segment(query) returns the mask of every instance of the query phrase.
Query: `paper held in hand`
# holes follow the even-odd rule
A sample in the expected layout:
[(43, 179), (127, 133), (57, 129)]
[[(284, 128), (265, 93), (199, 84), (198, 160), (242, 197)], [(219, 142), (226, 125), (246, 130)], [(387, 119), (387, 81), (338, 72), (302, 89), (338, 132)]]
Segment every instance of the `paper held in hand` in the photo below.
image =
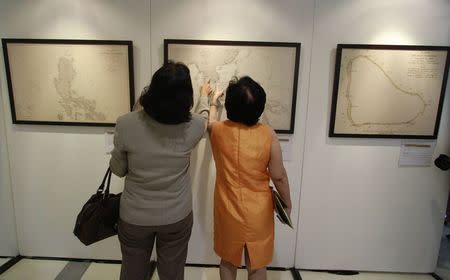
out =
[(286, 210), (286, 205), (284, 201), (282, 199), (279, 193), (272, 187), (270, 187), (272, 191), (273, 198), (274, 208), (276, 215), (280, 221), (282, 223), (287, 225), (292, 228), (293, 228), (292, 222), (289, 215)]

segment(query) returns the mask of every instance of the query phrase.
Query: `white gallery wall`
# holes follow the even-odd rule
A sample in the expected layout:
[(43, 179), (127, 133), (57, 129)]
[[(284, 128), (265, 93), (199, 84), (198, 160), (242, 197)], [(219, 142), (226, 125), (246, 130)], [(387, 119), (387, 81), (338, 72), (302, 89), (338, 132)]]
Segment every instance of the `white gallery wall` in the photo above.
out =
[[(112, 238), (93, 246), (86, 247), (77, 240), (72, 233), (76, 216), (82, 205), (97, 188), (108, 164), (109, 156), (105, 152), (105, 131), (113, 128), (16, 125), (12, 125), (3, 57), (2, 54), (1, 67), (2, 114), (5, 119), (10, 162), (15, 211), (17, 222), (17, 234), (20, 255), (29, 256), (44, 256), (113, 259), (120, 259), (120, 252), (117, 239)], [(49, 1), (2, 0), (0, 4), (0, 37), (5, 38), (28, 38), (132, 40), (134, 44), (134, 60), (135, 88), (141, 88), (146, 83), (150, 74), (150, 34), (150, 5), (149, 1), (77, 1), (67, 0)], [(114, 180), (114, 192), (122, 188), (122, 181)]]
[[(272, 266), (318, 269), (341, 269), (430, 272), (434, 271), (450, 181), (450, 175), (434, 168), (397, 168), (400, 140), (331, 139), (327, 137), (334, 66), (334, 54), (337, 43), (410, 44), (450, 45), (449, 30), (450, 9), (448, 0), (417, 0), (379, 1), (285, 0), (281, 1), (157, 0), (122, 1), (118, 0), (72, 1), (66, 0), (52, 1), (2, 0), (0, 4), (0, 37), (132, 40), (134, 44), (135, 89), (137, 95), (163, 61), (163, 39), (193, 39), (302, 42), (295, 133), (288, 137), (293, 145), (292, 161), (285, 162), (291, 185), (294, 208), (295, 231), (277, 224), (275, 254)], [(1, 113), (5, 126), (20, 255), (112, 259), (120, 259), (117, 239), (113, 238), (85, 248), (72, 234), (75, 216), (83, 203), (94, 190), (109, 158), (105, 151), (105, 128), (12, 125), (3, 59), (1, 55), (0, 68)], [(212, 202), (214, 167), (208, 142), (205, 137), (193, 155), (192, 166), (195, 221), (188, 259), (189, 263), (218, 263), (212, 249)], [(450, 152), (449, 97), (445, 103), (436, 154)], [(121, 190), (122, 180), (114, 180), (114, 191)]]
[[(315, 12), (306, 137), (300, 209), (300, 216), (296, 267), (316, 269), (343, 269), (424, 272), (431, 272), (435, 270), (450, 183), (450, 173), (442, 171), (435, 167), (398, 168), (401, 140), (339, 139), (328, 137), (336, 43), (450, 45), (450, 2), (446, 0), (400, 0), (396, 1), (384, 0), (352, 0), (330, 1), (318, 0), (316, 4)], [(450, 152), (450, 97), (447, 91), (435, 154)]]

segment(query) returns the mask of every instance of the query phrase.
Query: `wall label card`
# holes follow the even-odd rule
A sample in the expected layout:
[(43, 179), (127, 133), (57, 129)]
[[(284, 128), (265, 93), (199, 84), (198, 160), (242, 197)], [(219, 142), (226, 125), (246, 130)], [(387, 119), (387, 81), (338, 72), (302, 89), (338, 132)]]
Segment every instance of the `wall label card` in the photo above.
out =
[(449, 53), (450, 47), (424, 46), (363, 45), (346, 45), (340, 44), (337, 48), (332, 108), (329, 137), (401, 138), (430, 139), (437, 138), (449, 67)]
[(131, 110), (134, 100), (133, 55), (131, 41), (70, 40), (30, 39), (2, 39), (13, 123), (20, 124), (44, 124), (67, 125), (102, 126), (114, 126), (117, 118)]
[(414, 167), (412, 166), (421, 167), (426, 167), (431, 165), (432, 161), (432, 157), (434, 152), (436, 141), (424, 141), (420, 142), (414, 141), (408, 140), (410, 141), (403, 141), (401, 145), (400, 157), (399, 158), (399, 164), (398, 162), (399, 167), (409, 167), (407, 166)]
[(285, 133), (292, 134), (294, 131), (295, 111), (300, 53), (300, 43), (257, 42), (239, 41), (218, 41), (165, 39), (164, 44), (164, 61), (182, 62), (189, 67), (195, 94), (194, 99), (194, 108), (198, 99), (197, 90), (207, 78), (220, 89), (226, 89), (229, 81), (235, 77), (249, 76), (260, 84), (266, 92), (266, 106), (261, 121), (269, 124), (279, 133)]

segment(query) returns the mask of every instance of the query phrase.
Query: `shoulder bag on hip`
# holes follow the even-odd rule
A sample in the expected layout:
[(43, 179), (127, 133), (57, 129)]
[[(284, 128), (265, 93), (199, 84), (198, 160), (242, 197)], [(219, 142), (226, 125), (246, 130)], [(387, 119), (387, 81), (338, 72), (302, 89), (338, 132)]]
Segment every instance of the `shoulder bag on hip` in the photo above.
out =
[(73, 232), (83, 244), (88, 245), (99, 241), (117, 234), (117, 226), (119, 215), (119, 209), (121, 193), (117, 194), (110, 194), (111, 169), (108, 168), (100, 186), (95, 194), (91, 196), (89, 200), (84, 205), (77, 217), (75, 227)]

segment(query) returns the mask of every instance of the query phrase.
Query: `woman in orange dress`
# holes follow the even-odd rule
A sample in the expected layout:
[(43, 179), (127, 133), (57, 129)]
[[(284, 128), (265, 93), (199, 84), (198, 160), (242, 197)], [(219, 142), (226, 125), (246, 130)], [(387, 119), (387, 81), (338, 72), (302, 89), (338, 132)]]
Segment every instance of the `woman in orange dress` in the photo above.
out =
[(269, 182), (270, 178), (287, 205), (289, 214), (291, 207), (288, 179), (283, 165), (280, 145), (273, 129), (269, 126), (258, 122), (265, 106), (266, 96), (263, 88), (248, 76), (240, 79), (231, 81), (226, 91), (225, 105), (228, 120), (217, 122), (217, 113), (218, 99), (223, 93), (217, 91), (213, 96), (210, 110), (209, 129), (211, 143), (217, 171), (214, 198), (214, 250), (222, 258), (220, 266), (220, 276), (222, 280), (236, 279), (237, 267), (241, 265), (242, 252), (245, 251), (245, 258), (249, 279), (266, 279), (266, 266), (272, 261), (274, 242), (274, 223), (273, 202)]

